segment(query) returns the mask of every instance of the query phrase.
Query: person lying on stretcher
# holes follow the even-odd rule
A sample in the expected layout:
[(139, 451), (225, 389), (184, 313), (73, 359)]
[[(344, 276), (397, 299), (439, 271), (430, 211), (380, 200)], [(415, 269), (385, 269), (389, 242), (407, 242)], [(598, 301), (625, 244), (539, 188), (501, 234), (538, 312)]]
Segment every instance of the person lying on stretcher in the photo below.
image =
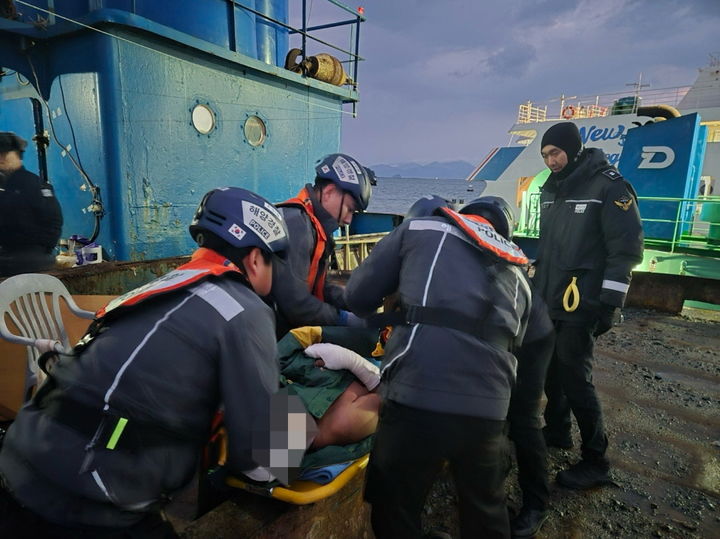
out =
[(375, 391), (380, 382), (379, 369), (370, 357), (375, 346), (377, 331), (363, 329), (332, 327), (306, 327), (292, 330), (278, 344), (281, 373), (281, 385), (292, 387), (317, 423), (318, 432), (311, 446), (311, 451), (330, 446), (343, 446), (361, 441), (375, 432), (378, 420), (380, 397)]
[[(380, 380), (379, 369), (371, 357), (381, 355), (387, 331), (383, 332), (378, 343), (377, 330), (358, 328), (312, 326), (291, 330), (278, 343), (278, 356), (281, 391), (298, 398), (308, 415), (315, 420), (316, 434), (300, 465), (300, 470), (317, 468), (354, 460), (370, 452), (373, 441), (372, 436), (377, 428), (380, 397), (376, 392)], [(220, 411), (215, 418), (211, 437), (205, 450), (203, 467), (224, 480), (223, 470), (227, 462), (227, 436), (222, 423), (224, 414)], [(261, 472), (236, 474), (254, 484), (274, 483), (274, 476)]]

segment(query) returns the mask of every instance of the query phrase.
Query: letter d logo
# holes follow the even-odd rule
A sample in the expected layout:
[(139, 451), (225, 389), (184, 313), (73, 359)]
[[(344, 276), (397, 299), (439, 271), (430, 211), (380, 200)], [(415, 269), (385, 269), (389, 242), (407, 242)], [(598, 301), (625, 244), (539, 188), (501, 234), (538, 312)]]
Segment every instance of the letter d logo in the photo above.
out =
[[(637, 168), (640, 169), (660, 169), (669, 167), (674, 162), (675, 156), (673, 149), (667, 146), (642, 146), (642, 160)], [(664, 154), (664, 159), (660, 161), (653, 161), (653, 159), (657, 153)]]

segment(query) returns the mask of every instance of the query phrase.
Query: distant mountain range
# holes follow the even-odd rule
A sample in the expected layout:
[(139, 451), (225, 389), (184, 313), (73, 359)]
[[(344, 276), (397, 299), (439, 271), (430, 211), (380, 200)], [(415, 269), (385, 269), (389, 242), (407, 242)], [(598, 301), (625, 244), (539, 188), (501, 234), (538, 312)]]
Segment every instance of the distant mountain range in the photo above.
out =
[(474, 165), (465, 161), (449, 161), (445, 162), (432, 162), (427, 164), (411, 163), (387, 164), (380, 164), (369, 166), (375, 173), (377, 177), (384, 178), (430, 178), (453, 179), (464, 179), (472, 172)]

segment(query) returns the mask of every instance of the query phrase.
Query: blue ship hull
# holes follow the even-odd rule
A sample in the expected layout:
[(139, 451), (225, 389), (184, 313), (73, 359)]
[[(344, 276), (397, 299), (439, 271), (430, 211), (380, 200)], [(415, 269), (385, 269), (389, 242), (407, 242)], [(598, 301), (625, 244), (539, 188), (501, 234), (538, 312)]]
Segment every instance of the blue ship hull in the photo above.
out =
[[(47, 151), (47, 175), (62, 205), (65, 221), (62, 237), (92, 235), (96, 221), (92, 190), (67, 155), (71, 154), (101, 191), (104, 213), (97, 239), (111, 259), (136, 261), (187, 254), (194, 248), (186, 228), (203, 193), (214, 187), (232, 185), (248, 188), (275, 202), (288, 198), (314, 176), (313, 164), (319, 156), (339, 150), (342, 104), (357, 100), (356, 92), (300, 76), (277, 66), (287, 51), (288, 35), (283, 27), (271, 24), (234, 3), (221, 0), (169, 1), (91, 1), (60, 2), (55, 15), (37, 11), (49, 20), (45, 30), (23, 22), (0, 19), (0, 64), (8, 74), (0, 78), (0, 130), (14, 131), (30, 141), (38, 128), (32, 107), (40, 108), (45, 129), (52, 129), (60, 144), (52, 142)], [(287, 19), (287, 1), (242, 1), (280, 20)], [(214, 127), (205, 135), (193, 127), (192, 110), (202, 104), (212, 112)], [(26, 154), (25, 167), (36, 172), (42, 166), (32, 144)], [(253, 146), (262, 136), (259, 120), (266, 129), (264, 140)], [(33, 11), (20, 7), (26, 21)], [(62, 19), (60, 15), (82, 22), (83, 26)], [(37, 7), (47, 7), (47, 2), (35, 1)]]

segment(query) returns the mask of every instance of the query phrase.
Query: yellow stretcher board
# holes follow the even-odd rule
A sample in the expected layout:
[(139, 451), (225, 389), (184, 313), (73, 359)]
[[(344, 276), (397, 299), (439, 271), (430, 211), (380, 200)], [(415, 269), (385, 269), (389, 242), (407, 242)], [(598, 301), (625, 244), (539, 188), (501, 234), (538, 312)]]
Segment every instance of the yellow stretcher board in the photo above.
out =
[(241, 479), (231, 476), (226, 478), (226, 485), (236, 488), (241, 488), (255, 494), (258, 494), (295, 505), (305, 505), (320, 501), (336, 493), (368, 465), (369, 455), (364, 455), (356, 460), (330, 483), (323, 485), (314, 482), (302, 480), (293, 481), (288, 487), (279, 486), (267, 488), (247, 483)]

